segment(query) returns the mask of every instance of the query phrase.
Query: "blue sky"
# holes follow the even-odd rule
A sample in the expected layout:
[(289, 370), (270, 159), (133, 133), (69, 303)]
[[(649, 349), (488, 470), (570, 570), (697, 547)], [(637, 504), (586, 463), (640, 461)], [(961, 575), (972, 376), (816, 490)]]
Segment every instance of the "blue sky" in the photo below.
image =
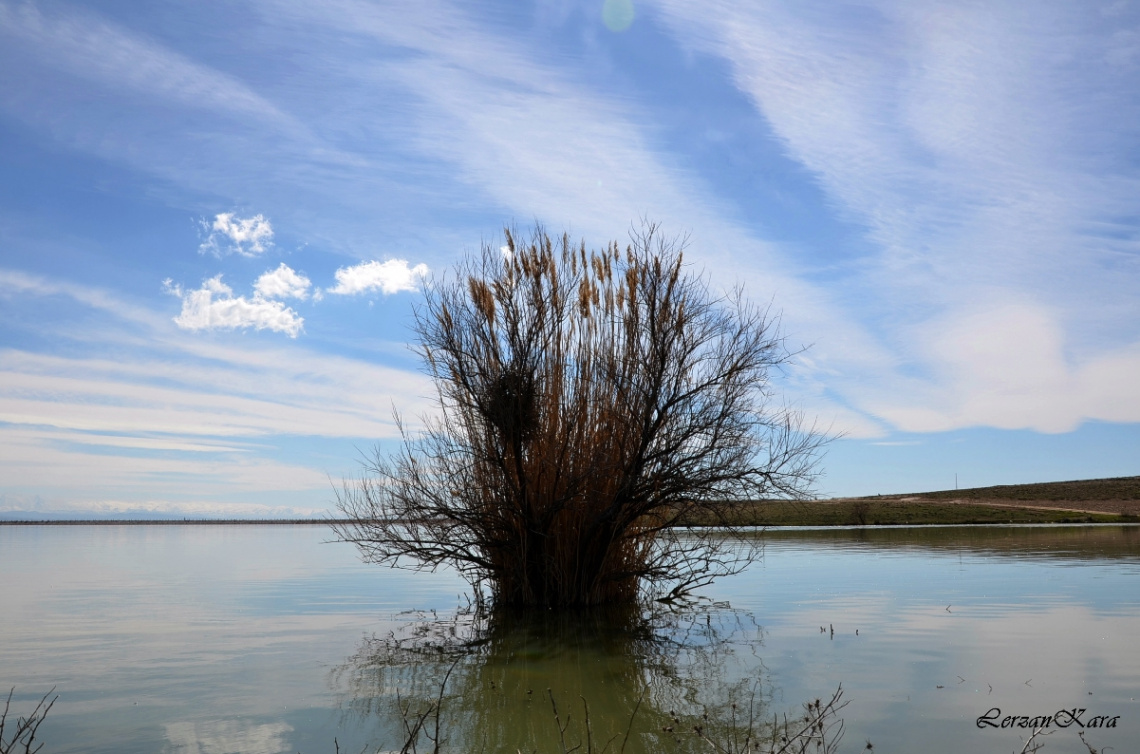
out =
[(831, 444), (818, 490), (843, 496), (978, 485), (1140, 474), (1140, 8), (1130, 2), (678, 2), (674, 0), (496, 3), (253, 0), (233, 2), (0, 2), (0, 511), (300, 516), (329, 508), (333, 482), (356, 472), (359, 453), (396, 438), (392, 408), (412, 418), (431, 410), (431, 389), (406, 344), (422, 273), (440, 274), (510, 224), (541, 223), (597, 245), (620, 238), (643, 216), (691, 239), (687, 258), (720, 289), (742, 284), (753, 299), (772, 302), (793, 345), (810, 345), (777, 385), (788, 400), (844, 438)]

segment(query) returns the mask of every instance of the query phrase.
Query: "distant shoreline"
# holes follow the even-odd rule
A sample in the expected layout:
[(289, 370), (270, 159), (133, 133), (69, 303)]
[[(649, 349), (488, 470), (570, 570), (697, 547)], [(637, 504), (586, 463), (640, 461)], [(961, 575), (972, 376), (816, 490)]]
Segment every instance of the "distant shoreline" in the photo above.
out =
[[(1140, 476), (1118, 478), (986, 487), (919, 493), (804, 501), (744, 501), (727, 506), (722, 517), (698, 516), (685, 523), (694, 526), (728, 524), (746, 527), (783, 526), (916, 525), (1082, 523), (1135, 523), (1140, 521), (1140, 480)], [(344, 520), (328, 518), (277, 519), (0, 519), (0, 526), (173, 526), (302, 525), (334, 525)]]

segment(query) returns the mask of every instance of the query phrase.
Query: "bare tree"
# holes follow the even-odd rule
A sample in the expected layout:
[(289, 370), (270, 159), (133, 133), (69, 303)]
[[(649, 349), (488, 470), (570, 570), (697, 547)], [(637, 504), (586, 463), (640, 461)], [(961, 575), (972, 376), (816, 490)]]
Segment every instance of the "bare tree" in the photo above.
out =
[[(770, 378), (790, 357), (770, 311), (745, 302), (741, 291), (716, 296), (704, 277), (692, 274), (683, 263), (684, 240), (663, 238), (656, 226), (646, 224), (623, 250), (615, 242), (599, 252), (549, 236), (538, 226), (525, 243), (507, 228), (505, 248), (490, 244), (429, 289), (415, 317), (419, 351), (436, 386), (439, 412), (416, 437), (406, 433), (403, 451), (390, 458), (378, 452), (359, 481), (344, 484), (337, 504), (347, 520), (333, 525), (340, 539), (356, 543), (367, 561), (414, 568), (456, 567), (480, 596), (486, 586), (496, 604), (583, 605), (672, 598), (747, 564), (755, 549), (737, 544), (724, 506), (743, 499), (803, 497), (811, 484), (822, 436), (802, 429), (799, 415), (774, 401)], [(684, 532), (677, 525), (696, 515), (726, 526)]]

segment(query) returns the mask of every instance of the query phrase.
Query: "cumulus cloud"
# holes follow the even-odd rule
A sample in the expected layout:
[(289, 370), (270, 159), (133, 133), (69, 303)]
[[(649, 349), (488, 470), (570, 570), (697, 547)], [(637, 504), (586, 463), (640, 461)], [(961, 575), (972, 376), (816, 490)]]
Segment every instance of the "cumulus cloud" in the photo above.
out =
[(199, 247), (200, 253), (210, 253), (219, 257), (234, 253), (249, 257), (260, 255), (273, 246), (273, 231), (270, 221), (260, 214), (245, 218), (236, 217), (235, 213), (221, 213), (216, 215), (212, 223), (203, 220), (202, 225), (208, 235)]
[(255, 284), (255, 295), (264, 299), (277, 299), (294, 298), (305, 300), (312, 282), (305, 276), (297, 273), (282, 262), (276, 270), (266, 272), (259, 277)]
[[(234, 296), (231, 288), (223, 283), (220, 274), (205, 281), (199, 290), (184, 291), (169, 280), (164, 281), (165, 290), (182, 299), (182, 311), (173, 321), (181, 328), (193, 331), (223, 329), (243, 329), (252, 327), (258, 330), (266, 329), (285, 333), (294, 339), (303, 327), (303, 318), (279, 301), (271, 300), (256, 292), (251, 300), (241, 296)], [(296, 275), (286, 267), (288, 273)]]
[(327, 290), (330, 294), (351, 295), (378, 290), (387, 295), (403, 291), (417, 291), (416, 280), (428, 275), (429, 269), (423, 263), (410, 268), (407, 260), (391, 259), (382, 263), (374, 260), (349, 267), (338, 269), (335, 274), (337, 285)]

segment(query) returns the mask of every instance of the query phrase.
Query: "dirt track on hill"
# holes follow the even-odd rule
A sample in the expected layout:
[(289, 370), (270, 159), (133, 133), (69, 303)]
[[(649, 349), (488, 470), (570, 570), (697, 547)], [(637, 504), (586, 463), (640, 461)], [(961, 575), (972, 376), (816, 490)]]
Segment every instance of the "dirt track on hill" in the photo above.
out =
[(1007, 498), (966, 498), (932, 499), (920, 496), (891, 497), (901, 502), (936, 502), (942, 504), (957, 504), (984, 505), (992, 507), (1012, 507), (1072, 511), (1078, 511), (1088, 513), (1103, 513), (1140, 516), (1140, 500), (1058, 500), (1054, 499), (1042, 500), (1011, 500)]

